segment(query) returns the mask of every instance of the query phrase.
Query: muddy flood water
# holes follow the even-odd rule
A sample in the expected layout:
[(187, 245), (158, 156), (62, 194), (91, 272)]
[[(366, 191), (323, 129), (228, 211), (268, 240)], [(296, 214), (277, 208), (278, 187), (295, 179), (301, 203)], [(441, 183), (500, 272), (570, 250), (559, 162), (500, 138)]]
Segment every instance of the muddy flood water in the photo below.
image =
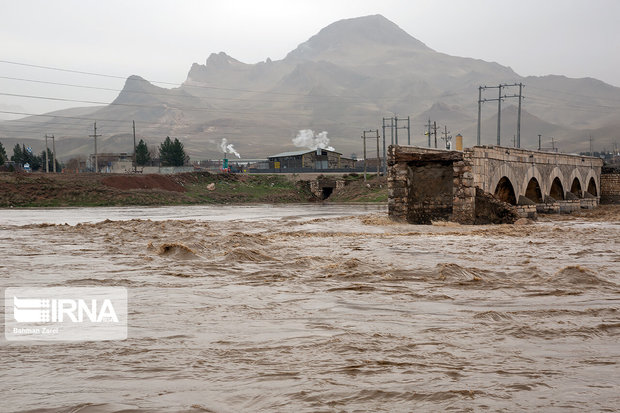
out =
[(40, 344), (0, 340), (0, 411), (40, 411), (49, 412), (188, 411), (231, 412), (278, 411), (308, 412), (323, 411), (620, 411), (620, 208), (584, 217), (543, 218), (530, 225), (467, 226), (445, 223), (423, 226), (390, 223), (384, 206), (301, 205), (277, 207), (261, 205), (240, 207), (85, 208), (41, 210), (0, 210), (0, 283), (1, 287), (80, 286), (120, 286), (128, 288), (129, 323), (127, 340)]

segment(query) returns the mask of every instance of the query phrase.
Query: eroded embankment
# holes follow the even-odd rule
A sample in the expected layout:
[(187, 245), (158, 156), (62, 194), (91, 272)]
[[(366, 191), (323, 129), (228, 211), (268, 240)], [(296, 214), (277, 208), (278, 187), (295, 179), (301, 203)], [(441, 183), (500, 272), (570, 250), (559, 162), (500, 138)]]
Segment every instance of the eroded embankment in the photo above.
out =
[[(0, 207), (34, 207), (156, 205), (274, 203), (294, 203), (315, 202), (323, 200), (310, 191), (309, 181), (288, 179), (285, 175), (212, 174), (207, 172), (197, 172), (172, 175), (106, 174), (84, 174), (0, 173)], [(341, 189), (334, 190), (331, 198), (338, 202), (385, 202), (387, 198), (387, 189), (384, 178), (372, 177), (365, 183), (360, 175), (350, 174), (341, 179), (348, 185)]]

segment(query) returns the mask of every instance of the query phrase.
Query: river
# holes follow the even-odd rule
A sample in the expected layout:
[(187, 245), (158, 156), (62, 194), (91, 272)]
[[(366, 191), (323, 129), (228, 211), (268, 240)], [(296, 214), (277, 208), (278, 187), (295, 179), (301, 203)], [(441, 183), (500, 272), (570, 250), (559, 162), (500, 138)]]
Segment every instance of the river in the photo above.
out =
[(119, 286), (128, 288), (129, 323), (127, 340), (54, 343), (30, 343), (0, 339), (0, 411), (76, 412), (171, 411), (239, 412), (270, 411), (314, 412), (319, 411), (618, 411), (620, 404), (620, 215), (617, 208), (608, 213), (582, 217), (544, 218), (527, 225), (465, 226), (443, 222), (425, 226), (390, 223), (383, 206), (344, 205), (134, 207), (127, 208), (0, 209), (0, 278), (2, 287), (91, 286)]

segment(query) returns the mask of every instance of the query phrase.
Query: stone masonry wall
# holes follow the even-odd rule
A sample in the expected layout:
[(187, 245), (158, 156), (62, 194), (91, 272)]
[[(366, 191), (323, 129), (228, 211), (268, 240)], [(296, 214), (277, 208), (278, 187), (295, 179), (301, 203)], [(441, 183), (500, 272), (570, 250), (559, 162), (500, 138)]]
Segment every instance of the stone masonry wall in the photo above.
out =
[[(388, 170), (388, 213), (389, 217), (396, 221), (406, 222), (408, 208), (407, 206), (409, 193), (407, 183), (407, 177), (408, 169), (406, 163), (397, 163), (390, 166)], [(394, 147), (389, 147), (390, 151), (392, 151)]]
[(418, 224), (428, 224), (435, 220), (449, 220), (467, 224), (474, 224), (475, 196), (472, 167), (468, 160), (464, 160), (462, 152), (446, 151), (413, 147), (390, 146), (389, 150), (388, 195), (388, 211), (390, 218), (399, 221), (405, 221)]
[(620, 171), (614, 173), (603, 173), (601, 176), (601, 195), (600, 202), (603, 204), (620, 204)]
[(473, 166), (470, 158), (465, 156), (463, 160), (454, 162), (453, 167), (453, 188), (454, 186), (453, 198), (452, 215), (451, 220), (462, 224), (473, 224), (475, 220), (475, 205), (476, 189), (474, 185)]

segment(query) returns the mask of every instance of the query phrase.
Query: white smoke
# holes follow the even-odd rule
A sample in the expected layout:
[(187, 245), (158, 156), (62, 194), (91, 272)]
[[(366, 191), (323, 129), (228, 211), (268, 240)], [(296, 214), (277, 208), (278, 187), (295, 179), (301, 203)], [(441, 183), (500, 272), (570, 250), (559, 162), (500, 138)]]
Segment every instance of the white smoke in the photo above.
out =
[(327, 133), (328, 132), (324, 131), (315, 135), (314, 131), (307, 129), (299, 130), (299, 131), (296, 137), (292, 139), (292, 143), (297, 147), (306, 148), (314, 150), (318, 148), (332, 151), (336, 150), (331, 146), (329, 146), (330, 139), (327, 137)]
[(233, 144), (228, 144), (226, 138), (222, 138), (220, 145), (221, 150), (226, 153), (230, 153), (234, 154), (237, 158), (241, 158), (241, 156), (234, 148)]

